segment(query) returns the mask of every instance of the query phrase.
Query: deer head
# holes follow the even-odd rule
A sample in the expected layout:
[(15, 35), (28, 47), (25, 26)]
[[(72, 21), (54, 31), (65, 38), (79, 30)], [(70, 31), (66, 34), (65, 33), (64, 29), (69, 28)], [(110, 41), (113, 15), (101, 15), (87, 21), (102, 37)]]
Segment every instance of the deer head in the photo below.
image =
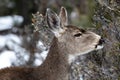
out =
[(59, 17), (56, 13), (49, 9), (47, 9), (47, 21), (48, 25), (53, 33), (59, 44), (66, 44), (63, 46), (64, 50), (66, 50), (69, 56), (69, 62), (71, 62), (76, 56), (80, 55), (85, 54), (94, 50), (100, 49), (103, 48), (103, 44), (104, 40), (101, 38), (102, 37), (98, 35), (93, 32), (84, 30), (72, 25), (68, 25), (68, 18), (66, 9), (63, 7), (62, 7), (60, 12)]

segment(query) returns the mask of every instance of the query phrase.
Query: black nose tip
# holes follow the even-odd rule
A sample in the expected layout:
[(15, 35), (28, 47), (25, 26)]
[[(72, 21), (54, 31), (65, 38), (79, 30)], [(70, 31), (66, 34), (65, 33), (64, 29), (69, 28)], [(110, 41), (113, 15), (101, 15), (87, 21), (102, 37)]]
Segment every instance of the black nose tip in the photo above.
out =
[(98, 45), (101, 45), (105, 43), (105, 39), (101, 38), (99, 41)]

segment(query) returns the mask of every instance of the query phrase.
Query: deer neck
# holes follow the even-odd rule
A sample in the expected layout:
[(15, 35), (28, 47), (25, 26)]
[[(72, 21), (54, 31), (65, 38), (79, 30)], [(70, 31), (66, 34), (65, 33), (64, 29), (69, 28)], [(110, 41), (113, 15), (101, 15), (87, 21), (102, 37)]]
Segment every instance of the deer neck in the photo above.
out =
[[(50, 48), (50, 50), (47, 57), (46, 58), (46, 59), (41, 66), (43, 69), (44, 67), (45, 72), (46, 70), (48, 74), (52, 74), (52, 76), (56, 76), (56, 79), (59, 80), (68, 80), (68, 76), (69, 68), (70, 64), (69, 66), (67, 51), (66, 53), (64, 46), (65, 46), (65, 44), (59, 43), (57, 39), (58, 38), (54, 38), (54, 39)], [(62, 78), (64, 79), (61, 79)]]

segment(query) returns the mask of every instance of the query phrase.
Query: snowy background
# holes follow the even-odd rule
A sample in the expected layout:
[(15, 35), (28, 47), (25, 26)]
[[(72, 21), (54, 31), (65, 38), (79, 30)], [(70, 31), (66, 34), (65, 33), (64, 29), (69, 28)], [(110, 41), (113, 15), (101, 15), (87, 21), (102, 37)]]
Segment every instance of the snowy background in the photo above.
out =
[[(13, 63), (17, 63), (15, 64), (19, 63), (18, 56), (17, 58), (16, 53), (20, 53), (20, 56), (24, 58), (21, 59), (23, 59), (23, 63), (21, 64), (24, 64), (24, 62), (28, 61), (29, 57), (29, 53), (21, 46), (23, 44), (22, 41), (23, 38), (20, 36), (16, 34), (8, 33), (10, 34), (3, 34), (5, 35), (1, 34), (0, 37), (0, 68), (3, 68), (12, 66)], [(11, 30), (11, 29), (15, 30), (14, 28), (15, 24), (17, 26), (21, 25), (22, 21), (23, 23), (23, 18), (22, 16), (14, 15), (12, 16), (8, 16), (0, 17), (0, 31)], [(36, 53), (35, 56), (36, 58), (34, 62), (35, 65), (40, 65), (43, 61), (47, 54), (47, 51), (43, 51), (42, 54)], [(38, 48), (44, 45), (42, 43), (40, 40), (38, 44), (37, 43)], [(44, 47), (43, 47), (44, 49), (46, 48)], [(43, 60), (40, 60), (41, 59)]]

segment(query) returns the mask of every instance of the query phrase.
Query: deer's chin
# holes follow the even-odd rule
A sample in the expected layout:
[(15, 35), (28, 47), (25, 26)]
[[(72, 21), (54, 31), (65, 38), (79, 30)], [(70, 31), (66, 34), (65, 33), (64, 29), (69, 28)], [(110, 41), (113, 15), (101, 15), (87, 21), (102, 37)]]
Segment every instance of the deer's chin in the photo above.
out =
[(103, 48), (105, 46), (101, 45), (96, 45), (95, 48), (95, 50), (98, 50)]

